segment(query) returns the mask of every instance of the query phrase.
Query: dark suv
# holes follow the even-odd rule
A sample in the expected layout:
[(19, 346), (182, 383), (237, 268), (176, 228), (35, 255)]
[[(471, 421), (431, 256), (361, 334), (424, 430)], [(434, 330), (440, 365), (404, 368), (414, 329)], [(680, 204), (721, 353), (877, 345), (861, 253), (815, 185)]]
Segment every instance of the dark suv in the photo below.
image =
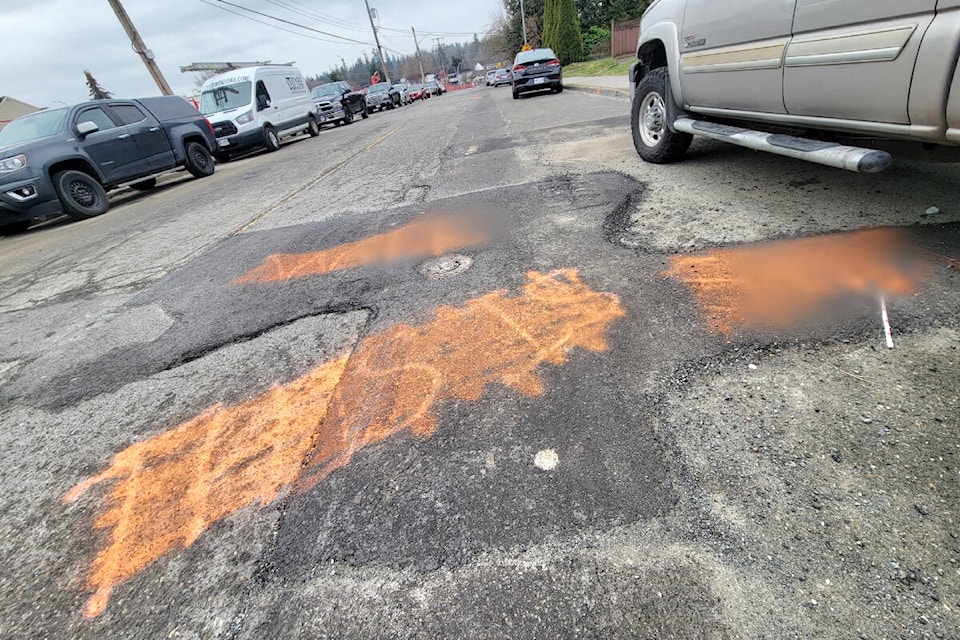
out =
[(512, 72), (513, 99), (519, 99), (521, 93), (536, 91), (549, 90), (559, 94), (562, 90), (562, 70), (560, 61), (551, 48), (538, 48), (526, 51), (522, 51), (516, 55)]
[(337, 81), (315, 87), (312, 91), (312, 95), (320, 121), (321, 125), (328, 123), (341, 124), (349, 124), (356, 114), (363, 118), (367, 118), (369, 114), (363, 94), (353, 91), (350, 85), (344, 81)]

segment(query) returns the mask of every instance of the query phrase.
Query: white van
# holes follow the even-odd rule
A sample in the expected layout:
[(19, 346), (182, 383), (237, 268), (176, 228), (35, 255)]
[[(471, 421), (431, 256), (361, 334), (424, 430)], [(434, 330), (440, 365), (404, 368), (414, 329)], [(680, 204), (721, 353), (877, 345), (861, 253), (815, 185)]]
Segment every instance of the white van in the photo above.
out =
[(253, 147), (264, 147), (269, 151), (279, 150), (281, 138), (305, 132), (312, 136), (320, 135), (315, 105), (303, 76), (299, 70), (289, 65), (268, 65), (236, 69), (216, 75), (203, 84), (200, 101), (200, 110), (211, 123), (218, 142), (218, 159), (226, 161), (231, 153)]

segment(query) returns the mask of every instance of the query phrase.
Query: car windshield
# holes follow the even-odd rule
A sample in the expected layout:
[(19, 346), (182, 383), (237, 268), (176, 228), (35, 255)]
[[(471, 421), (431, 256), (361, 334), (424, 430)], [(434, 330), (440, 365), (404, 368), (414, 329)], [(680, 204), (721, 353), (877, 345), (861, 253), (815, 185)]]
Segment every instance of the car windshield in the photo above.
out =
[(426, 86), (437, 86), (437, 82), (435, 81), (428, 81), (426, 84)]
[(558, 59), (556, 55), (550, 48), (543, 48), (541, 49), (535, 49), (528, 51), (524, 51), (517, 54), (515, 60), (515, 64), (528, 64), (532, 62), (547, 61)]
[(394, 85), (393, 88), (399, 91), (403, 91), (407, 89), (406, 88), (404, 85)]
[(335, 84), (328, 84), (316, 87), (313, 89), (312, 94), (313, 98), (326, 98), (338, 96), (341, 92), (340, 86)]
[(382, 83), (383, 84), (378, 84), (370, 86), (367, 93), (379, 93), (388, 91), (389, 85)]
[(421, 85), (417, 84), (418, 85), (411, 85), (408, 89), (408, 91), (415, 91), (422, 90), (422, 89)]
[(200, 107), (200, 112), (205, 115), (235, 109), (248, 105), (251, 100), (251, 82), (245, 81), (221, 86), (205, 91), (201, 94)]
[(42, 111), (12, 120), (0, 132), (0, 147), (9, 145), (22, 143), (54, 135), (60, 131), (67, 115), (67, 109), (55, 109)]

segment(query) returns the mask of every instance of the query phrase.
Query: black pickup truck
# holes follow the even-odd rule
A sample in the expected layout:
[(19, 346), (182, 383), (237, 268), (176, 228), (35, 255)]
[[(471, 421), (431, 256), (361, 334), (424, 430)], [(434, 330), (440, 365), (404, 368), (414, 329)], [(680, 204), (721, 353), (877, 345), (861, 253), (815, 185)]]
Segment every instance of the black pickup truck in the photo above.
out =
[(40, 111), (11, 121), (0, 132), (0, 235), (24, 231), (33, 220), (62, 212), (74, 218), (83, 219), (103, 214), (109, 207), (107, 191), (128, 185), (140, 189), (152, 188), (161, 174), (183, 167), (196, 177), (210, 176), (214, 171), (213, 153), (217, 147), (212, 127), (199, 112), (182, 98), (170, 96), (123, 100), (111, 99), (83, 103), (70, 107)]

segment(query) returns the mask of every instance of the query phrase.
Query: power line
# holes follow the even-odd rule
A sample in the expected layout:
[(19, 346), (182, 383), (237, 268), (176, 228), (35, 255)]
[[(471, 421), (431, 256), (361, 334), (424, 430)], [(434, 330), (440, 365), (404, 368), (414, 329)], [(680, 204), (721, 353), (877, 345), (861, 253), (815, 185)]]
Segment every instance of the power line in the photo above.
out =
[(199, 0), (203, 3), (213, 7), (266, 26), (299, 36), (324, 42), (339, 43), (339, 41), (307, 34), (290, 29), (271, 23), (261, 20), (235, 10), (216, 4), (214, 0)]
[(257, 15), (302, 29), (314, 32), (322, 35), (357, 44), (361, 44), (367, 46), (372, 46), (371, 43), (362, 41), (317, 29), (252, 9), (224, 0), (216, 0), (216, 2), (249, 12)]

